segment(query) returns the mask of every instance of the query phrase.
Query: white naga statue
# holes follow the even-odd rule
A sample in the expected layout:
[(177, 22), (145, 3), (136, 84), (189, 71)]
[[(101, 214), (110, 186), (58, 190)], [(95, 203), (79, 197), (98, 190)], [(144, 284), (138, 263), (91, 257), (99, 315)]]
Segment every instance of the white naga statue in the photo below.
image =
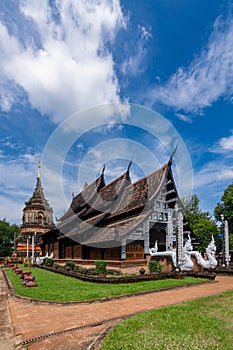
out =
[(208, 259), (204, 259), (199, 251), (192, 251), (191, 255), (195, 256), (198, 264), (204, 268), (209, 269), (215, 269), (218, 263), (216, 259), (215, 260), (216, 247), (215, 242), (213, 236), (211, 241), (206, 249), (206, 254)]
[(51, 258), (52, 259), (54, 255), (53, 252), (49, 255), (48, 256), (48, 251), (45, 256), (37, 257), (36, 259), (36, 263), (39, 265), (43, 264), (45, 258)]
[(217, 260), (215, 258), (216, 248), (213, 236), (211, 241), (206, 249), (206, 254), (208, 259), (205, 260), (202, 256), (200, 252), (196, 251), (193, 251), (193, 247), (191, 243), (191, 241), (190, 234), (183, 248), (183, 255), (178, 266), (177, 262), (176, 249), (172, 248), (169, 250), (161, 252), (158, 252), (158, 245), (156, 240), (155, 245), (155, 247), (150, 249), (149, 250), (151, 256), (171, 256), (173, 263), (174, 267), (178, 267), (182, 271), (189, 271), (193, 270), (194, 264), (194, 263), (191, 258), (193, 255), (196, 259), (198, 264), (202, 267), (207, 269), (211, 268), (212, 269), (216, 268), (217, 264)]
[(192, 250), (193, 252), (193, 247), (191, 243), (191, 239), (189, 234), (188, 236), (188, 240), (185, 243), (183, 250), (183, 258), (181, 261), (180, 267), (181, 271), (189, 271), (193, 270), (194, 264), (191, 258)]
[(158, 245), (156, 240), (154, 248), (149, 248), (149, 252), (151, 256), (171, 256), (173, 263), (173, 264), (176, 268), (177, 263), (176, 262), (176, 249), (172, 248), (169, 248), (171, 249), (166, 251), (160, 252), (158, 252)]

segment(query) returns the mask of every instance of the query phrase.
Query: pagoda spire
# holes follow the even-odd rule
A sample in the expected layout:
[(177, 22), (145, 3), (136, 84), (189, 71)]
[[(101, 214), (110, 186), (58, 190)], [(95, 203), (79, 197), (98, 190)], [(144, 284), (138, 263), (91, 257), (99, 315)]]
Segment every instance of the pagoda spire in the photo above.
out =
[(40, 171), (41, 165), (39, 160), (38, 163), (38, 174), (37, 178), (40, 179)]
[(36, 185), (33, 193), (31, 197), (25, 204), (26, 205), (23, 210), (23, 222), (21, 228), (21, 233), (25, 236), (29, 235), (32, 237), (36, 232), (38, 235), (38, 237), (53, 226), (52, 209), (49, 204), (44, 195), (42, 186), (41, 185), (40, 170), (41, 166), (40, 161), (37, 162), (38, 169)]

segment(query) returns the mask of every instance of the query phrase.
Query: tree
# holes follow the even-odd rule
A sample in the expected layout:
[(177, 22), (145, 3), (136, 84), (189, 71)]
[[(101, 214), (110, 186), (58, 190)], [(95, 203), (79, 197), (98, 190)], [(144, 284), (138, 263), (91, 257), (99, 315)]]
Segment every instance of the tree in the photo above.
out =
[(230, 184), (224, 191), (223, 195), (221, 199), (221, 202), (217, 203), (216, 207), (214, 211), (215, 218), (219, 221), (221, 221), (221, 215), (223, 214), (225, 219), (228, 221), (230, 240), (230, 249), (233, 249), (233, 184)]
[(20, 227), (15, 224), (12, 224), (12, 225), (5, 220), (7, 219), (2, 219), (4, 220), (0, 220), (0, 256), (8, 256), (12, 254), (13, 249), (13, 245), (14, 237), (19, 235), (20, 231)]
[(219, 238), (219, 228), (215, 222), (209, 217), (200, 217), (200, 218), (195, 224), (193, 227), (193, 231), (199, 243), (198, 247), (197, 248), (200, 252), (204, 253), (213, 236), (215, 241), (216, 246), (218, 251), (220, 251), (222, 246), (221, 240)]
[(221, 242), (218, 235), (219, 235), (220, 231), (215, 220), (211, 216), (208, 212), (204, 212), (199, 208), (199, 204), (200, 200), (196, 194), (195, 194), (187, 198), (183, 199), (183, 204), (186, 211), (185, 216), (196, 238), (199, 243), (195, 249), (203, 253), (204, 253), (213, 236), (215, 241), (216, 246), (218, 251), (221, 250)]

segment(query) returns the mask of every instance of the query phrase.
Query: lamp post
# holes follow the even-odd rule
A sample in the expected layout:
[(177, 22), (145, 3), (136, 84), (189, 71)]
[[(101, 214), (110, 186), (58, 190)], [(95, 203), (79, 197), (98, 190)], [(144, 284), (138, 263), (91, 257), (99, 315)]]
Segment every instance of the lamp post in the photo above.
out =
[(224, 222), (224, 216), (225, 215), (221, 214), (222, 228), (222, 267), (225, 267), (225, 237)]

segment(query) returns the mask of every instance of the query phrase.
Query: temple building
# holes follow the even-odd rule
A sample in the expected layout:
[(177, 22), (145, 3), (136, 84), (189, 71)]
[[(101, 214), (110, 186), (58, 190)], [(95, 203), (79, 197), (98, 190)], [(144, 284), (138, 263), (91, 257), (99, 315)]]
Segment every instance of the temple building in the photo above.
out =
[(149, 248), (154, 247), (156, 242), (159, 251), (169, 250), (176, 244), (178, 229), (182, 231), (184, 238), (188, 236), (189, 228), (184, 218), (183, 207), (177, 191), (172, 171), (172, 155), (168, 162), (159, 169), (136, 182), (132, 183), (130, 177), (130, 163), (127, 170), (119, 177), (110, 183), (106, 185), (104, 175), (105, 166), (100, 176), (89, 185), (84, 186), (83, 190), (73, 198), (69, 208), (60, 219), (55, 227), (43, 233), (41, 247), (43, 251), (49, 254), (53, 252), (55, 259), (95, 260), (99, 259), (110, 260), (134, 260), (145, 259), (149, 254)]
[[(33, 193), (32, 197), (26, 202), (23, 211), (23, 215), (21, 228), (21, 232), (18, 245), (16, 251), (25, 255), (26, 250), (29, 250), (29, 253), (32, 249), (32, 245), (35, 245), (35, 251), (42, 251), (38, 245), (41, 241), (42, 234), (46, 232), (51, 229), (54, 225), (52, 216), (53, 212), (46, 199), (44, 195), (42, 185), (41, 187), (40, 166), (40, 162), (38, 162), (38, 172), (36, 186)], [(30, 242), (32, 238), (32, 244)], [(25, 243), (27, 240), (27, 244)]]

